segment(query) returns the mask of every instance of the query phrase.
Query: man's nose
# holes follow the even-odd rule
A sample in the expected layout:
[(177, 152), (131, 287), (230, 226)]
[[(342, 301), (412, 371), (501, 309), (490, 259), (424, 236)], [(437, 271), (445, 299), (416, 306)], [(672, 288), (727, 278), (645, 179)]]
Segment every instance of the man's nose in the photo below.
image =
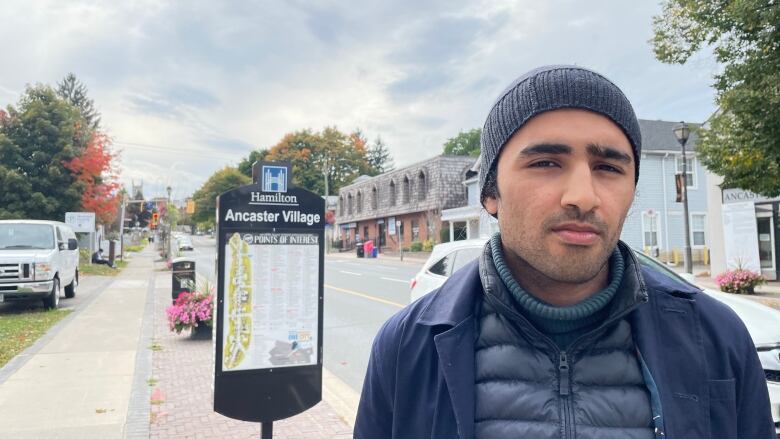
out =
[(561, 206), (565, 209), (576, 207), (582, 212), (589, 212), (600, 206), (601, 200), (594, 186), (594, 181), (591, 169), (588, 165), (582, 165), (574, 168), (566, 180), (561, 200)]

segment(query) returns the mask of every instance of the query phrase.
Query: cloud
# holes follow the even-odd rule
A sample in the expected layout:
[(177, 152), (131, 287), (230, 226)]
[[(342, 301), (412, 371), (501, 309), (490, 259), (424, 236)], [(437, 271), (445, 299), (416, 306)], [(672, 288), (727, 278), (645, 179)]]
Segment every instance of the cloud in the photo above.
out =
[(176, 192), (193, 191), (220, 167), (240, 162), (252, 149), (273, 146), (287, 132), (335, 125), (346, 132), (360, 126), (371, 140), (381, 134), (399, 167), (440, 153), (444, 141), (461, 131), (481, 126), (492, 102), (513, 79), (531, 68), (547, 63), (573, 63), (597, 69), (622, 87), (642, 118), (702, 121), (714, 110), (711, 74), (718, 68), (706, 55), (685, 66), (667, 66), (655, 61), (649, 44), (652, 16), (660, 11), (658, 4), (612, 0), (585, 4), (573, 0), (497, 2), (493, 0), (373, 1), (307, 1), (177, 2), (150, 0), (123, 2), (5, 0), (0, 13), (0, 37), (6, 42), (0, 74), (0, 104), (14, 103), (26, 83), (55, 83), (71, 71), (85, 82), (116, 145), (122, 148), (122, 181), (143, 178), (151, 191), (172, 184)]

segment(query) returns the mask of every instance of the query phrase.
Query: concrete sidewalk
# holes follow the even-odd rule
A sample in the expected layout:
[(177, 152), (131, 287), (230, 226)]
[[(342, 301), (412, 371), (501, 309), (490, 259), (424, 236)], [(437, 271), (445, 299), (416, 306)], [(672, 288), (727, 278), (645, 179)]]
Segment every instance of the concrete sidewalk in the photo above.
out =
[[(742, 295), (741, 297), (747, 298), (780, 310), (780, 282), (776, 281), (769, 281), (755, 288), (755, 294), (751, 295)], [(692, 271), (694, 275), (695, 283), (701, 287), (712, 289), (717, 291), (721, 290), (714, 277), (710, 274), (709, 265), (693, 264)], [(668, 268), (678, 273), (684, 273), (684, 269), (682, 265), (673, 266), (669, 264)]]
[(152, 266), (151, 252), (144, 257), (135, 259), (102, 291), (94, 292), (95, 297), (84, 307), (65, 319), (50, 332), (11, 363), (14, 370), (0, 385), (0, 438), (123, 438), (146, 297), (145, 291)]

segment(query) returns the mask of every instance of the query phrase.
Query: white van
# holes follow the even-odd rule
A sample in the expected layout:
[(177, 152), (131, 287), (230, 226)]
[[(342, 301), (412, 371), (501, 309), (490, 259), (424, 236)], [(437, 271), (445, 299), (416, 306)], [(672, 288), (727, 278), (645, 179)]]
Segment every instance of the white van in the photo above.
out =
[(79, 256), (77, 239), (71, 227), (63, 222), (31, 220), (0, 220), (0, 302), (20, 300), (42, 299), (45, 308), (57, 308), (63, 285), (66, 299), (74, 297), (78, 283), (78, 272)]

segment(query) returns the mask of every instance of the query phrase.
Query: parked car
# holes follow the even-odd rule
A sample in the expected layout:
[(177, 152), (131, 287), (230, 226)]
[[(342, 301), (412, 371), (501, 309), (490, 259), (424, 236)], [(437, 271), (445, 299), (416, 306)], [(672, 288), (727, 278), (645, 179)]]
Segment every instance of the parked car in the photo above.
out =
[(58, 308), (62, 286), (67, 299), (75, 296), (79, 279), (78, 268), (79, 260), (78, 243), (74, 232), (66, 223), (52, 221), (23, 220), (1, 220), (0, 225), (0, 302), (22, 300), (42, 299), (45, 308)]
[(192, 242), (189, 237), (183, 236), (179, 237), (176, 241), (178, 246), (179, 251), (190, 251), (194, 250), (194, 248)]
[[(756, 346), (760, 360), (766, 376), (771, 403), (772, 415), (778, 436), (780, 439), (780, 311), (771, 308), (749, 299), (707, 288), (702, 288), (705, 293), (728, 306), (737, 314), (744, 323)], [(441, 286), (452, 273), (479, 256), (484, 249), (485, 239), (458, 241), (436, 245), (429, 258), (411, 282), (411, 302), (416, 300)], [(640, 252), (634, 251), (641, 265), (661, 273), (679, 282), (687, 284), (695, 284), (695, 279), (689, 279), (671, 270), (656, 260)]]

